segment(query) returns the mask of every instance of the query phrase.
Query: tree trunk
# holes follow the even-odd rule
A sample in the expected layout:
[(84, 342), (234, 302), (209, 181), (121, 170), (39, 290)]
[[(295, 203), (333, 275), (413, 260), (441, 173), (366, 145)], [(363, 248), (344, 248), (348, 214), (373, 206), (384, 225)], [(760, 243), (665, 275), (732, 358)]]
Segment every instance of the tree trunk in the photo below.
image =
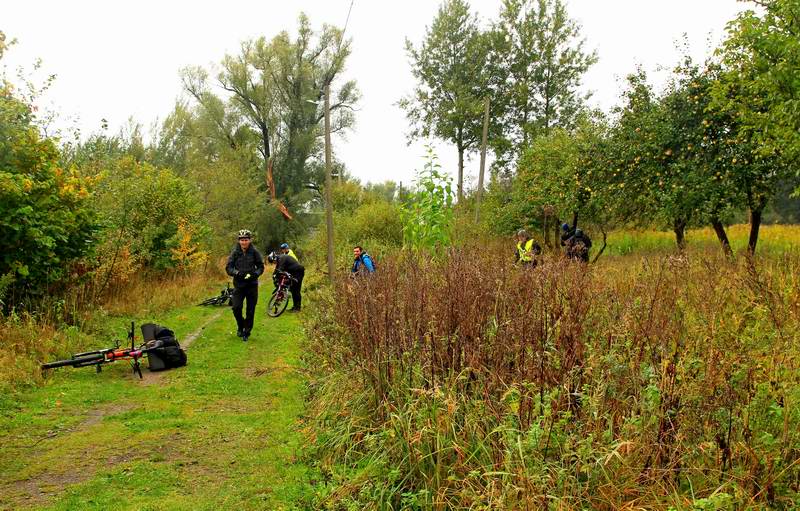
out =
[(547, 212), (543, 212), (543, 235), (544, 239), (543, 241), (546, 247), (549, 248), (551, 247), (549, 233), (548, 229), (549, 225), (549, 216)]
[(571, 227), (573, 230), (577, 228), (578, 217), (579, 215), (577, 209), (573, 214), (572, 226)]
[(599, 228), (602, 234), (603, 238), (603, 244), (601, 248), (592, 261), (593, 264), (597, 262), (597, 261), (603, 253), (607, 246), (607, 233), (602, 224)]
[[(550, 87), (552, 75), (551, 71), (548, 70), (544, 88), (545, 92), (544, 124), (544, 132), (545, 136), (549, 135), (551, 119), (550, 120), (552, 96)], [(547, 66), (551, 66), (551, 62), (548, 62)]]
[(760, 226), (762, 222), (762, 217), (763, 207), (759, 207), (750, 210), (750, 233), (748, 243), (748, 251), (750, 255), (754, 255), (755, 253), (759, 234)]
[(269, 133), (267, 125), (261, 126), (262, 136), (262, 141), (264, 149), (264, 155), (265, 161), (269, 159), (271, 155), (269, 141)]
[(486, 152), (488, 140), (488, 128), (490, 109), (490, 99), (488, 95), (485, 99), (484, 123), (483, 124), (481, 148), (480, 165), (479, 171), (478, 186), (476, 193), (475, 218), (475, 223), (478, 223), (480, 219), (480, 211), (483, 191), (486, 157)]
[(529, 131), (528, 125), (529, 111), (527, 106), (528, 102), (528, 99), (526, 95), (525, 102), (525, 107), (523, 113), (523, 118), (521, 126), (522, 128), (522, 137), (523, 135), (522, 144), (522, 148), (527, 148), (528, 144), (528, 129)]
[(332, 163), (331, 135), (330, 118), (330, 87), (326, 84), (325, 91), (325, 119), (324, 123), (325, 133), (325, 198), (326, 220), (327, 256), (327, 265), (330, 283), (334, 284), (334, 231), (333, 216), (332, 193), (332, 179), (331, 175)]
[(553, 241), (553, 247), (555, 250), (559, 250), (560, 244), (560, 219), (556, 218), (556, 219), (553, 231), (554, 236)]
[(726, 256), (732, 256), (733, 254), (724, 226), (718, 218), (713, 218), (711, 221), (712, 226), (722, 246), (722, 248)]
[(464, 152), (464, 148), (458, 143), (458, 170), (457, 193), (457, 199), (458, 203), (461, 203), (463, 198), (463, 184)]
[(676, 242), (679, 250), (682, 251), (686, 248), (685, 232), (686, 226), (686, 222), (682, 219), (675, 219), (673, 225), (673, 230), (676, 236)]
[(274, 190), (274, 179), (271, 179), (269, 166), (270, 156), (270, 151), (268, 131), (267, 125), (262, 125), (261, 128), (262, 135), (263, 153), (264, 160), (263, 169), (265, 179), (269, 186), (273, 187), (273, 190), (269, 190), (273, 198), (277, 196), (276, 190)]

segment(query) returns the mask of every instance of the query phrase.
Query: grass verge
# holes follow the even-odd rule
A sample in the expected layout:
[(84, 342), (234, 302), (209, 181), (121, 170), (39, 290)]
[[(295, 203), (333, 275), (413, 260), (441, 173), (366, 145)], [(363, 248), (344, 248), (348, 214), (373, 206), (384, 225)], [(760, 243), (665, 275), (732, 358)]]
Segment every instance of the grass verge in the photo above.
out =
[[(302, 444), (299, 422), (303, 408), (304, 381), (299, 369), (299, 339), (303, 334), (297, 317), (287, 314), (275, 320), (263, 314), (266, 299), (262, 295), (254, 334), (246, 345), (235, 336), (235, 325), (229, 309), (186, 307), (165, 314), (138, 318), (137, 323), (153, 320), (173, 328), (181, 339), (208, 323), (188, 350), (189, 366), (139, 381), (125, 363), (106, 366), (99, 375), (90, 368), (59, 370), (38, 387), (18, 393), (0, 407), (0, 509), (37, 509), (60, 510), (87, 509), (213, 510), (224, 509), (300, 509), (307, 489), (308, 469), (297, 456)], [(122, 333), (129, 318), (114, 318), (108, 325)]]

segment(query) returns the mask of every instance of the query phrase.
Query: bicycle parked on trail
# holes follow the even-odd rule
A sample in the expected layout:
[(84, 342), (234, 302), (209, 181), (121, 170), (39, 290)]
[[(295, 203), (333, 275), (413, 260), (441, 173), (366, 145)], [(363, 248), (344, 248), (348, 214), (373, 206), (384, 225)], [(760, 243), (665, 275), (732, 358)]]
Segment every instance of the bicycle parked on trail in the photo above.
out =
[(268, 304), (267, 313), (270, 317), (278, 317), (286, 310), (290, 296), (290, 289), (292, 285), (296, 280), (292, 275), (285, 271), (277, 271), (274, 278), (276, 287), (272, 294)]
[(41, 369), (46, 370), (69, 366), (75, 368), (95, 366), (96, 372), (100, 373), (103, 365), (126, 359), (130, 363), (134, 374), (138, 375), (140, 379), (143, 378), (140, 361), (143, 357), (147, 357), (150, 371), (159, 371), (184, 366), (187, 360), (185, 352), (180, 346), (171, 329), (150, 323), (141, 326), (143, 342), (137, 346), (134, 325), (132, 321), (127, 334), (127, 341), (131, 346), (123, 348), (120, 341), (115, 341), (115, 347), (74, 354), (70, 359), (56, 361), (41, 364)]
[(217, 306), (226, 305), (230, 306), (232, 304), (233, 290), (230, 286), (230, 284), (226, 284), (226, 288), (221, 291), (219, 295), (205, 300), (198, 304), (198, 306)]

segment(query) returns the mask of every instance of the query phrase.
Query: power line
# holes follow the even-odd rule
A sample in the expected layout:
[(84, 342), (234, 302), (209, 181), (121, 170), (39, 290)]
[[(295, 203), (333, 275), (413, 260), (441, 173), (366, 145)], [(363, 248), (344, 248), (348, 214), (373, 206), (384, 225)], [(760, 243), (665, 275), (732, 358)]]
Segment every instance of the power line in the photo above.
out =
[(353, 6), (355, 0), (351, 0), (346, 20), (344, 27), (342, 31), (342, 39), (344, 39), (344, 35), (346, 31), (349, 21)]

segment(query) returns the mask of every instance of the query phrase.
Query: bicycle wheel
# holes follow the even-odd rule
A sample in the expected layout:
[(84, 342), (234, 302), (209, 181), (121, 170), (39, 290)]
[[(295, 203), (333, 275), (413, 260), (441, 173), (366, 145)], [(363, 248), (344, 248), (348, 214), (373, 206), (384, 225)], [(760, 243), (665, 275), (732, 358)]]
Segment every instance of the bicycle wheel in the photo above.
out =
[(268, 304), (267, 314), (271, 317), (278, 317), (284, 312), (287, 307), (289, 299), (286, 290), (280, 289), (273, 292)]
[(50, 369), (67, 366), (79, 367), (105, 359), (102, 354), (93, 354), (70, 359), (41, 364), (41, 369)]
[(205, 306), (214, 305), (216, 302), (216, 297), (212, 298), (210, 298), (205, 300), (198, 304), (198, 306)]

